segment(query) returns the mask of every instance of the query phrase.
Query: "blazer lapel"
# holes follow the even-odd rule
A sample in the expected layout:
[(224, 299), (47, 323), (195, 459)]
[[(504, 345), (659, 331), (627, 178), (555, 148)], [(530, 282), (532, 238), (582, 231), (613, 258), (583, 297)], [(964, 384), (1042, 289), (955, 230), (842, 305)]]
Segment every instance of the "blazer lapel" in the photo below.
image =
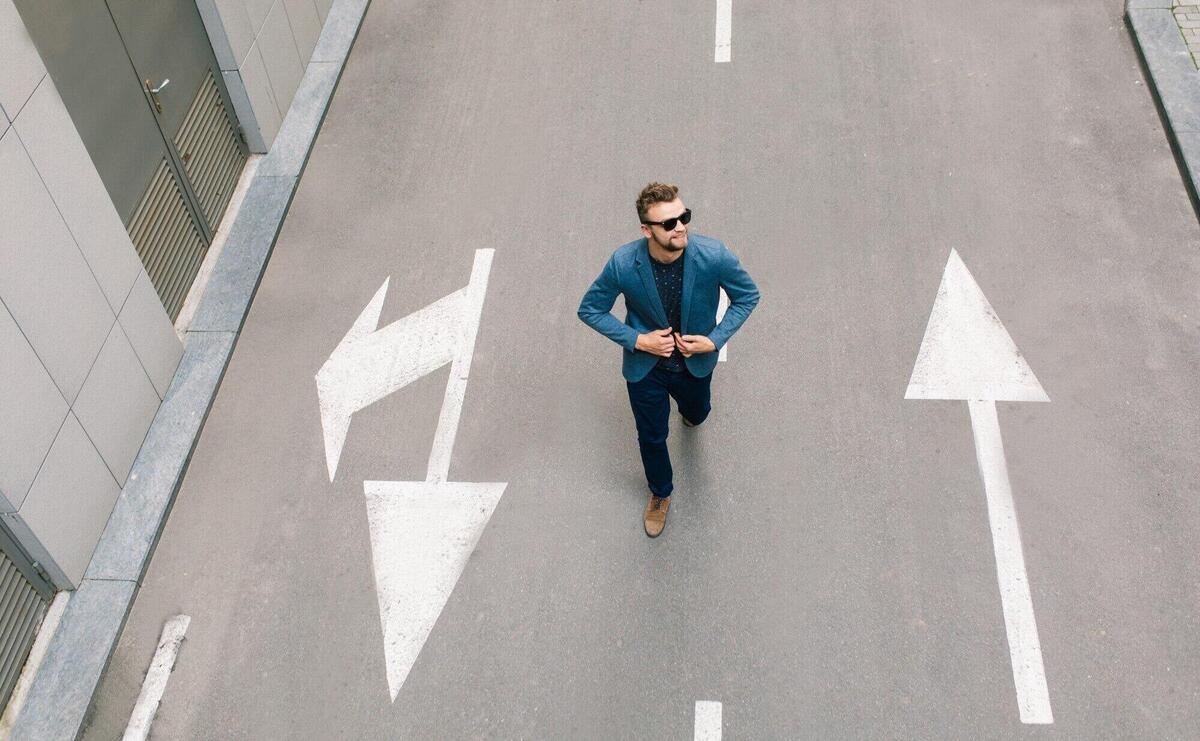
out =
[(694, 248), (688, 246), (685, 250), (684, 259), (682, 296), (681, 309), (681, 321), (682, 327), (676, 329), (682, 334), (687, 334), (690, 312), (690, 304), (697, 266), (693, 257)]
[[(641, 277), (651, 308), (657, 312), (657, 318), (662, 328), (667, 326), (667, 317), (655, 282), (648, 251), (647, 240), (643, 239), (642, 244), (636, 255), (636, 260), (638, 264), (638, 272)], [(681, 328), (674, 328), (677, 332)]]

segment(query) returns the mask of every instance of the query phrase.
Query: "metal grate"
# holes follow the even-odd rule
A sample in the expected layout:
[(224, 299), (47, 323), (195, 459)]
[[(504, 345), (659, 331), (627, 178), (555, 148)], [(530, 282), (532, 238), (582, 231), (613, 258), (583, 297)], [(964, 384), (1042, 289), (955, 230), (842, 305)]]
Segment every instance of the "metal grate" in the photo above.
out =
[(223, 101), (210, 69), (177, 134), (174, 142), (191, 185), (211, 231), (215, 232), (238, 180), (244, 161), (236, 129)]
[(3, 551), (0, 551), (0, 708), (5, 706), (17, 681), (33, 643), (39, 626), (47, 608), (46, 600)]
[(136, 210), (128, 228), (131, 238), (164, 307), (173, 322), (176, 318), (207, 251), (207, 244), (193, 220), (178, 184), (164, 157), (155, 173), (145, 195)]

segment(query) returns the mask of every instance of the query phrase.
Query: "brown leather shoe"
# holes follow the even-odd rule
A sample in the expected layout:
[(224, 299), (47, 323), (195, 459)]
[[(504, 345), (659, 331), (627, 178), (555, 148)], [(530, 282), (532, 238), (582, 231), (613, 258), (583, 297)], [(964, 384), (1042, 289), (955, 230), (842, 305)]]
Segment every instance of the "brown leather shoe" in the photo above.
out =
[(646, 534), (652, 538), (660, 535), (665, 527), (665, 523), (670, 503), (670, 497), (665, 498), (651, 495), (644, 514), (644, 525)]

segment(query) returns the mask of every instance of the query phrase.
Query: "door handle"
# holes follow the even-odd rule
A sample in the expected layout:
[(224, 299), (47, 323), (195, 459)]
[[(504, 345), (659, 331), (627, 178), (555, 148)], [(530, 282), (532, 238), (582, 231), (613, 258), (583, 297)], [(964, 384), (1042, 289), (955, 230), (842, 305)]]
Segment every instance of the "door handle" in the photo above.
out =
[(170, 81), (168, 77), (156, 87), (151, 87), (151, 82), (148, 78), (144, 80), (144, 87), (146, 91), (150, 96), (153, 103), (158, 113), (163, 113), (163, 107), (158, 97), (159, 93), (168, 86)]

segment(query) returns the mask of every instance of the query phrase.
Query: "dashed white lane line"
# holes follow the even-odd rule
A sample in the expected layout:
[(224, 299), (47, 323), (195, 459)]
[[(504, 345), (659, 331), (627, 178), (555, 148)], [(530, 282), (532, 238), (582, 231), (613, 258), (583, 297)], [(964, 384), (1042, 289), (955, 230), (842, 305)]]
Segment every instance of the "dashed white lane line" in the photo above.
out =
[(715, 701), (696, 701), (695, 706), (694, 741), (720, 741), (722, 736), (722, 703)]
[(731, 61), (732, 2), (733, 0), (717, 0), (716, 5), (715, 40), (714, 62), (719, 63), (727, 63)]
[(144, 741), (149, 735), (150, 727), (160, 703), (191, 618), (186, 615), (178, 615), (167, 621), (163, 628), (157, 648), (123, 737), (123, 741)]

